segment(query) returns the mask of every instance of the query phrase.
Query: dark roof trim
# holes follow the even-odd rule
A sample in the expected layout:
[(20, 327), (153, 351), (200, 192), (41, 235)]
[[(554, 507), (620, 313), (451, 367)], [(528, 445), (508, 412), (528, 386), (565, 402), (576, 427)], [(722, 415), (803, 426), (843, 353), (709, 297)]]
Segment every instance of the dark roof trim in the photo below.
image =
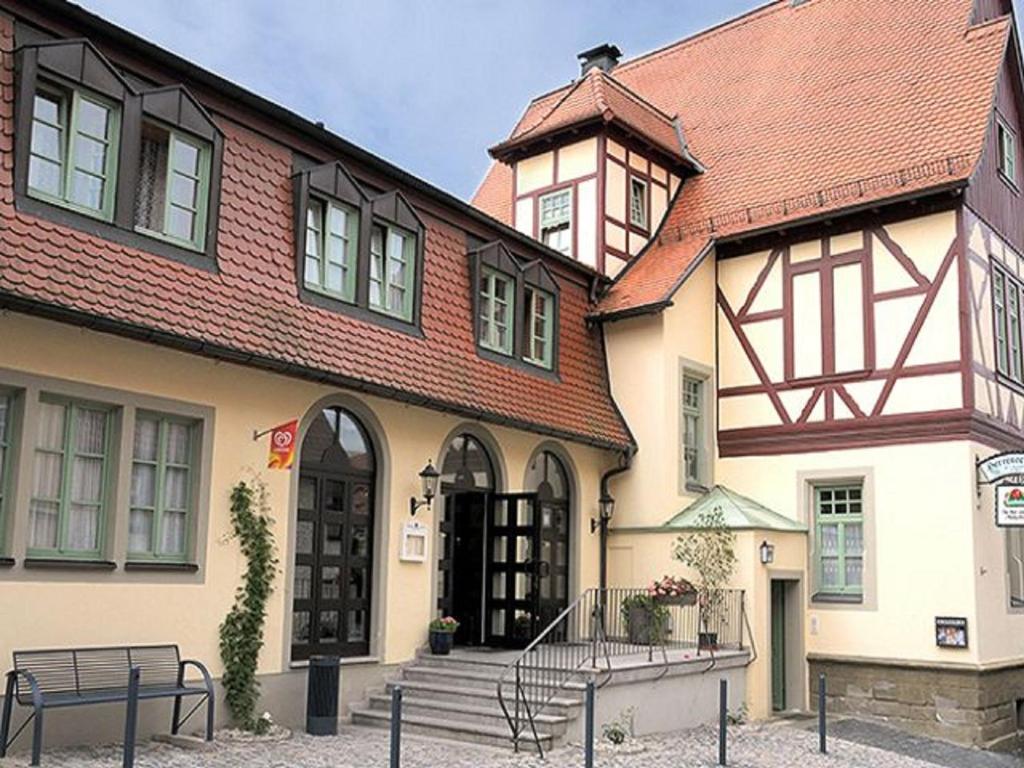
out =
[[(0, 292), (0, 308), (32, 315), (185, 352), (300, 379), (326, 384), (426, 408), (594, 447), (618, 451), (629, 450), (632, 446), (553, 428), (549, 426), (471, 408), (461, 404), (421, 395), (391, 387), (239, 350), (219, 344), (214, 344), (128, 322), (112, 319), (49, 303)], [(632, 439), (628, 426), (623, 418), (622, 423)]]
[(670, 299), (666, 299), (660, 301), (626, 308), (624, 309), (602, 314), (596, 313), (588, 315), (587, 318), (590, 321), (603, 323), (626, 319), (639, 316), (657, 314), (670, 307), (675, 303)]
[(220, 76), (198, 66), (66, 0), (32, 0), (32, 8), (42, 13), (58, 16), (64, 24), (80, 26), (107, 39), (111, 44), (129, 49), (186, 79), (191, 79), (223, 94), (229, 98), (263, 114), (271, 121), (286, 126), (331, 149), (352, 156), (369, 167), (453, 209), (476, 222), (497, 231), (501, 235), (590, 277), (607, 280), (601, 273), (521, 233), (457, 197), (396, 166), (384, 159), (313, 122)]

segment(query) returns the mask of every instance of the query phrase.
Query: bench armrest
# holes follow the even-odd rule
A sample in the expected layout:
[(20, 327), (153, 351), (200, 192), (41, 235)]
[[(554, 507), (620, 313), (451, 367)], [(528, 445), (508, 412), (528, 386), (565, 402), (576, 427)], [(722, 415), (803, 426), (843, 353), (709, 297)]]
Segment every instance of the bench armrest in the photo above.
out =
[(213, 685), (212, 678), (208, 670), (204, 664), (198, 660), (186, 659), (180, 662), (179, 667), (179, 682), (184, 682), (184, 671), (187, 666), (191, 666), (198, 670), (204, 681), (205, 686), (212, 699), (213, 695)]
[[(33, 707), (38, 710), (42, 708), (43, 704), (43, 699), (41, 690), (35, 676), (30, 672), (26, 670), (19, 670), (15, 669), (9, 671), (6, 676), (9, 682), (13, 681), (17, 685), (18, 676), (23, 677), (29, 686)], [(16, 692), (15, 696), (20, 695)]]

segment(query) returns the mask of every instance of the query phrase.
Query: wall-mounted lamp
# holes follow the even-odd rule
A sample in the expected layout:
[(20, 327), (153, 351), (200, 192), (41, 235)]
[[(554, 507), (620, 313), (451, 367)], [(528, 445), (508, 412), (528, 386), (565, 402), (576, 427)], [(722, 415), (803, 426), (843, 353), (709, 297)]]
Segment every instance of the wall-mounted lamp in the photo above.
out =
[(615, 499), (605, 492), (599, 500), (599, 520), (591, 518), (591, 533), (593, 533), (600, 527), (606, 527), (610, 521), (614, 513)]
[(759, 548), (760, 559), (761, 565), (768, 565), (774, 562), (775, 546), (765, 541), (763, 541)]
[(419, 474), (422, 486), (422, 493), (423, 499), (419, 500), (415, 497), (410, 497), (410, 513), (413, 517), (421, 506), (430, 506), (437, 492), (438, 483), (440, 474), (428, 459), (428, 463)]

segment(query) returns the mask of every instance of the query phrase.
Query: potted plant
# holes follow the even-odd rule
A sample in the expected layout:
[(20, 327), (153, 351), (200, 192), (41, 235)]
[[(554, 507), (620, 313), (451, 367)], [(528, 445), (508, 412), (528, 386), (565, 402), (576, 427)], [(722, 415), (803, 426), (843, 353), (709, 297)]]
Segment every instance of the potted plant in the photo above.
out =
[(657, 645), (663, 643), (668, 634), (669, 614), (668, 608), (656, 600), (654, 596), (649, 593), (632, 595), (624, 599), (620, 607), (620, 612), (626, 625), (629, 642), (636, 645)]
[(732, 577), (736, 562), (735, 549), (735, 533), (726, 526), (720, 507), (700, 514), (693, 530), (679, 536), (674, 549), (674, 557), (684, 565), (697, 573), (699, 582), (696, 587), (699, 616), (698, 649), (717, 648), (718, 630), (727, 621), (724, 589)]
[(448, 616), (435, 619), (429, 624), (429, 642), (432, 655), (448, 655), (453, 647), (454, 635), (460, 623), (453, 617)]
[(656, 602), (662, 605), (689, 606), (696, 604), (698, 594), (695, 586), (684, 578), (665, 575), (660, 579), (653, 582), (649, 589)]
[(529, 613), (520, 613), (514, 617), (513, 626), (513, 642), (518, 647), (526, 647), (533, 640), (534, 634), (534, 630), (533, 615)]

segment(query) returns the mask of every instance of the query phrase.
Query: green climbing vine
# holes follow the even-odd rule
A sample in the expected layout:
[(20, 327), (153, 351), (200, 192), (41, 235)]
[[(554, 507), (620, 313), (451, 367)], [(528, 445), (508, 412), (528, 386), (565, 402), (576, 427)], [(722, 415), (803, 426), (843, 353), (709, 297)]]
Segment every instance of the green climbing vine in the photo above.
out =
[(270, 722), (255, 715), (259, 694), (259, 683), (256, 678), (258, 658), (262, 645), (268, 598), (272, 592), (277, 563), (266, 485), (257, 477), (250, 482), (240, 481), (231, 492), (231, 519), (234, 533), (247, 560), (247, 566), (242, 583), (236, 591), (234, 605), (219, 628), (220, 653), (224, 668), (222, 683), (226, 691), (226, 702), (235, 722), (242, 730), (264, 733)]

